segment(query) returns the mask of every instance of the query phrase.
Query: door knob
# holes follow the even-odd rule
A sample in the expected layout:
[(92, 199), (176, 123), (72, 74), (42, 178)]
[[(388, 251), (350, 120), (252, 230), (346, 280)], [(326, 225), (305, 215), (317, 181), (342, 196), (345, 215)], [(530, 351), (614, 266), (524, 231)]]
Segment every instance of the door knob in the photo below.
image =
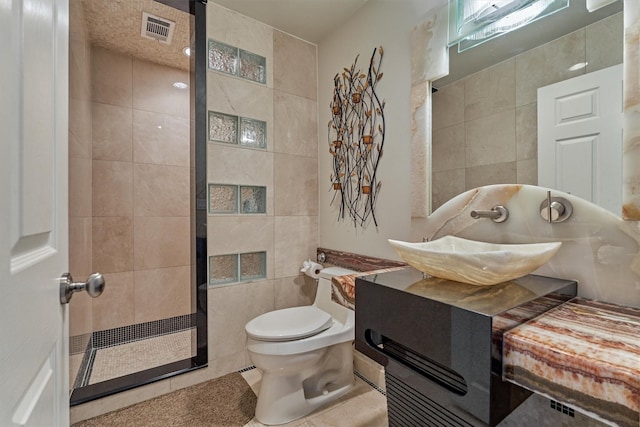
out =
[(86, 282), (73, 282), (73, 279), (70, 273), (64, 273), (60, 278), (60, 304), (68, 304), (73, 294), (73, 293), (84, 290), (93, 298), (100, 296), (103, 292), (105, 287), (105, 281), (101, 273), (94, 273), (89, 276)]

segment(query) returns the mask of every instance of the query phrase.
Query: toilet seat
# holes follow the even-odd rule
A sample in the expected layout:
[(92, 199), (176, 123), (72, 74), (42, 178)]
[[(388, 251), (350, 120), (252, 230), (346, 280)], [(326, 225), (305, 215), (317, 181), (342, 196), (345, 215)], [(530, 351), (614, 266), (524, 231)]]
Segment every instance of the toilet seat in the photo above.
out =
[(330, 314), (314, 306), (303, 306), (283, 309), (265, 313), (255, 318), (246, 324), (245, 329), (250, 338), (261, 341), (274, 341), (278, 342), (287, 341), (291, 341), (310, 337), (330, 328), (333, 323), (333, 319)]

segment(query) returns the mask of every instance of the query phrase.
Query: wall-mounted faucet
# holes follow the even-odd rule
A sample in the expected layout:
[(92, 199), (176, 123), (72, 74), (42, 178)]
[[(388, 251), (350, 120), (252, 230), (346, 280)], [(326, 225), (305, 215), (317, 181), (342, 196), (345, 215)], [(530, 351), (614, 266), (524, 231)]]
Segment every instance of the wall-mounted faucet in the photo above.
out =
[(509, 215), (507, 208), (501, 205), (498, 205), (493, 207), (490, 211), (478, 211), (474, 210), (470, 212), (471, 217), (475, 219), (486, 218), (490, 218), (494, 222), (501, 223), (507, 220)]
[(572, 214), (573, 210), (572, 204), (567, 199), (560, 197), (551, 197), (551, 193), (550, 189), (547, 193), (547, 198), (540, 204), (540, 213), (543, 219), (549, 223), (562, 222), (569, 218)]

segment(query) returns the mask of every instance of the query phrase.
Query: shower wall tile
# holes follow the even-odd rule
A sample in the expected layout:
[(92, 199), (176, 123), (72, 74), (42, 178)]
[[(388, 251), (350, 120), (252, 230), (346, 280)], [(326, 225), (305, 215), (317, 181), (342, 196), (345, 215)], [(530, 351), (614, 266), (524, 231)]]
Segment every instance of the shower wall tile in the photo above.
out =
[(535, 159), (520, 160), (516, 162), (517, 172), (516, 183), (520, 184), (537, 185), (538, 181), (537, 170), (537, 158), (533, 158)]
[(234, 286), (225, 286), (209, 287), (208, 292), (208, 342), (213, 344), (209, 346), (209, 360), (216, 359), (243, 351), (246, 343), (246, 333), (244, 327), (247, 321), (248, 313), (246, 301), (248, 296), (247, 291), (249, 284), (242, 283)]
[(250, 18), (215, 4), (209, 4), (208, 9), (207, 37), (212, 39), (221, 41), (229, 45), (248, 51), (266, 58), (266, 87), (273, 87), (273, 29), (269, 26)]
[(158, 320), (191, 313), (191, 291), (190, 266), (162, 268), (138, 271), (134, 272), (135, 293), (134, 297), (135, 305), (135, 323)]
[(315, 100), (317, 99), (317, 49), (315, 45), (294, 37), (278, 30), (274, 30), (273, 35), (274, 79), (273, 87), (277, 90)]
[(186, 118), (139, 110), (133, 110), (133, 158), (136, 163), (144, 163), (160, 165), (168, 165), (190, 167), (190, 119)]
[(318, 215), (318, 166), (317, 159), (305, 157), (280, 154), (275, 154), (274, 157), (274, 207), (275, 215)]
[(432, 120), (433, 130), (436, 130), (464, 122), (465, 118), (465, 82), (462, 80), (440, 88), (432, 97)]
[(190, 77), (188, 72), (144, 61), (133, 60), (133, 108), (186, 118), (190, 118), (189, 89), (179, 89), (172, 86), (176, 82), (182, 82), (190, 84)]
[(437, 130), (432, 132), (432, 171), (436, 172), (453, 169), (464, 168), (465, 164), (465, 129), (464, 124), (459, 124)]
[(536, 102), (538, 88), (586, 73), (584, 69), (569, 72), (569, 67), (577, 63), (585, 62), (585, 30), (581, 29), (534, 49), (528, 51), (516, 57), (516, 107)]
[(69, 157), (69, 187), (68, 191), (69, 203), (69, 217), (90, 217), (92, 214), (92, 165), (89, 159)]
[(468, 167), (465, 172), (466, 189), (495, 184), (508, 183), (512, 183), (517, 181), (516, 166), (516, 162), (512, 161), (513, 162), (500, 163), (488, 165), (484, 165), (472, 167)]
[(133, 270), (133, 223), (131, 217), (94, 217), (92, 224), (92, 266), (94, 270), (103, 273), (108, 273), (129, 271)]
[[(515, 110), (512, 109), (475, 120), (465, 122), (466, 167), (471, 167), (512, 161), (516, 160)], [(473, 185), (476, 187), (480, 185)]]
[(82, 39), (74, 37), (70, 34), (69, 43), (69, 81), (74, 83), (69, 85), (69, 97), (78, 100), (91, 101), (91, 48), (88, 39)]
[(318, 158), (318, 141), (317, 102), (314, 100), (290, 94), (280, 91), (275, 91), (274, 113), (275, 133), (273, 143), (275, 152), (302, 156), (314, 158)]
[(274, 289), (275, 309), (281, 309), (285, 308), (309, 305), (313, 303), (317, 287), (317, 283), (312, 279), (304, 275), (297, 274), (297, 276), (287, 277), (276, 279), (274, 285)]
[(129, 325), (135, 323), (134, 312), (135, 303), (134, 298), (134, 276), (132, 270), (127, 272), (104, 274), (105, 284), (105, 288), (103, 294), (98, 298), (93, 299), (93, 322), (95, 331), (105, 330), (117, 327)]
[(92, 105), (92, 158), (99, 160), (132, 161), (132, 109), (124, 107), (93, 102)]
[(465, 105), (465, 120), (472, 120), (510, 109), (515, 108), (515, 59), (510, 59), (472, 75), (465, 80), (465, 93), (464, 97)]
[[(72, 300), (69, 304), (69, 336), (73, 337), (85, 334), (89, 334), (94, 331), (92, 309), (93, 299), (85, 292), (75, 294)], [(78, 277), (74, 277), (76, 280)]]
[(190, 213), (189, 205), (190, 193), (190, 169), (186, 167), (140, 164), (134, 164), (133, 172), (134, 178), (134, 216), (179, 216), (188, 217)]
[(133, 206), (133, 165), (129, 162), (110, 161), (94, 160), (92, 166), (92, 185), (93, 189), (92, 196), (92, 211), (94, 217), (132, 216)]
[(134, 270), (144, 270), (153, 268), (183, 266), (187, 266), (191, 264), (190, 249), (190, 217), (134, 217)]
[(93, 272), (92, 265), (92, 217), (69, 217), (69, 271), (71, 271), (76, 279), (82, 279), (87, 277)]
[(623, 63), (624, 29), (623, 12), (621, 12), (596, 22), (586, 27), (586, 62), (588, 63), (586, 71), (588, 73)]
[(247, 322), (257, 316), (273, 310), (275, 309), (274, 300), (274, 281), (272, 280), (257, 281), (244, 284), (247, 294), (245, 303), (247, 312), (246, 316)]
[(537, 141), (538, 137), (537, 132), (537, 102), (516, 108), (516, 142), (517, 160), (537, 159)]
[[(274, 99), (273, 90), (262, 85), (250, 84), (243, 80), (227, 76), (217, 73), (207, 73), (207, 110), (218, 112), (235, 116), (240, 116), (262, 121), (267, 122), (267, 141), (273, 141)], [(267, 143), (267, 149), (272, 150), (270, 143)]]
[(92, 138), (91, 134), (92, 130), (92, 116), (91, 101), (75, 99), (70, 97), (69, 102), (69, 158), (76, 158), (91, 159)]
[(301, 263), (305, 260), (310, 259), (315, 259), (315, 253), (318, 246), (318, 220), (317, 216), (278, 216), (275, 218), (274, 229), (275, 240), (274, 242), (275, 256), (274, 260), (275, 278), (289, 277), (299, 275)]
[(130, 57), (101, 48), (95, 47), (91, 51), (92, 66), (92, 89), (93, 101), (96, 102), (127, 107), (132, 107), (133, 92), (132, 81), (132, 61)]
[(210, 144), (207, 154), (208, 158), (207, 163), (207, 181), (211, 183), (222, 183), (263, 186), (267, 186), (267, 214), (272, 213), (272, 200), (270, 188), (273, 184), (274, 164), (274, 153), (258, 150), (241, 149), (235, 146), (229, 146), (218, 144)]
[(432, 210), (435, 210), (447, 201), (466, 190), (465, 183), (465, 179), (466, 171), (464, 167), (459, 169), (455, 169), (436, 172), (432, 172)]

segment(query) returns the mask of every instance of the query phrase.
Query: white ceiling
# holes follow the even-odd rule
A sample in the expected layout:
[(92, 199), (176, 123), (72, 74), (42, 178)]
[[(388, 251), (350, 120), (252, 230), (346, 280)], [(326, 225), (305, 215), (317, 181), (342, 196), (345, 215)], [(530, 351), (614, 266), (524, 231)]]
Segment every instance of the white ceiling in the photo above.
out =
[(211, 0), (213, 2), (252, 18), (307, 41), (317, 44), (322, 38), (351, 17), (364, 4), (369, 0)]

